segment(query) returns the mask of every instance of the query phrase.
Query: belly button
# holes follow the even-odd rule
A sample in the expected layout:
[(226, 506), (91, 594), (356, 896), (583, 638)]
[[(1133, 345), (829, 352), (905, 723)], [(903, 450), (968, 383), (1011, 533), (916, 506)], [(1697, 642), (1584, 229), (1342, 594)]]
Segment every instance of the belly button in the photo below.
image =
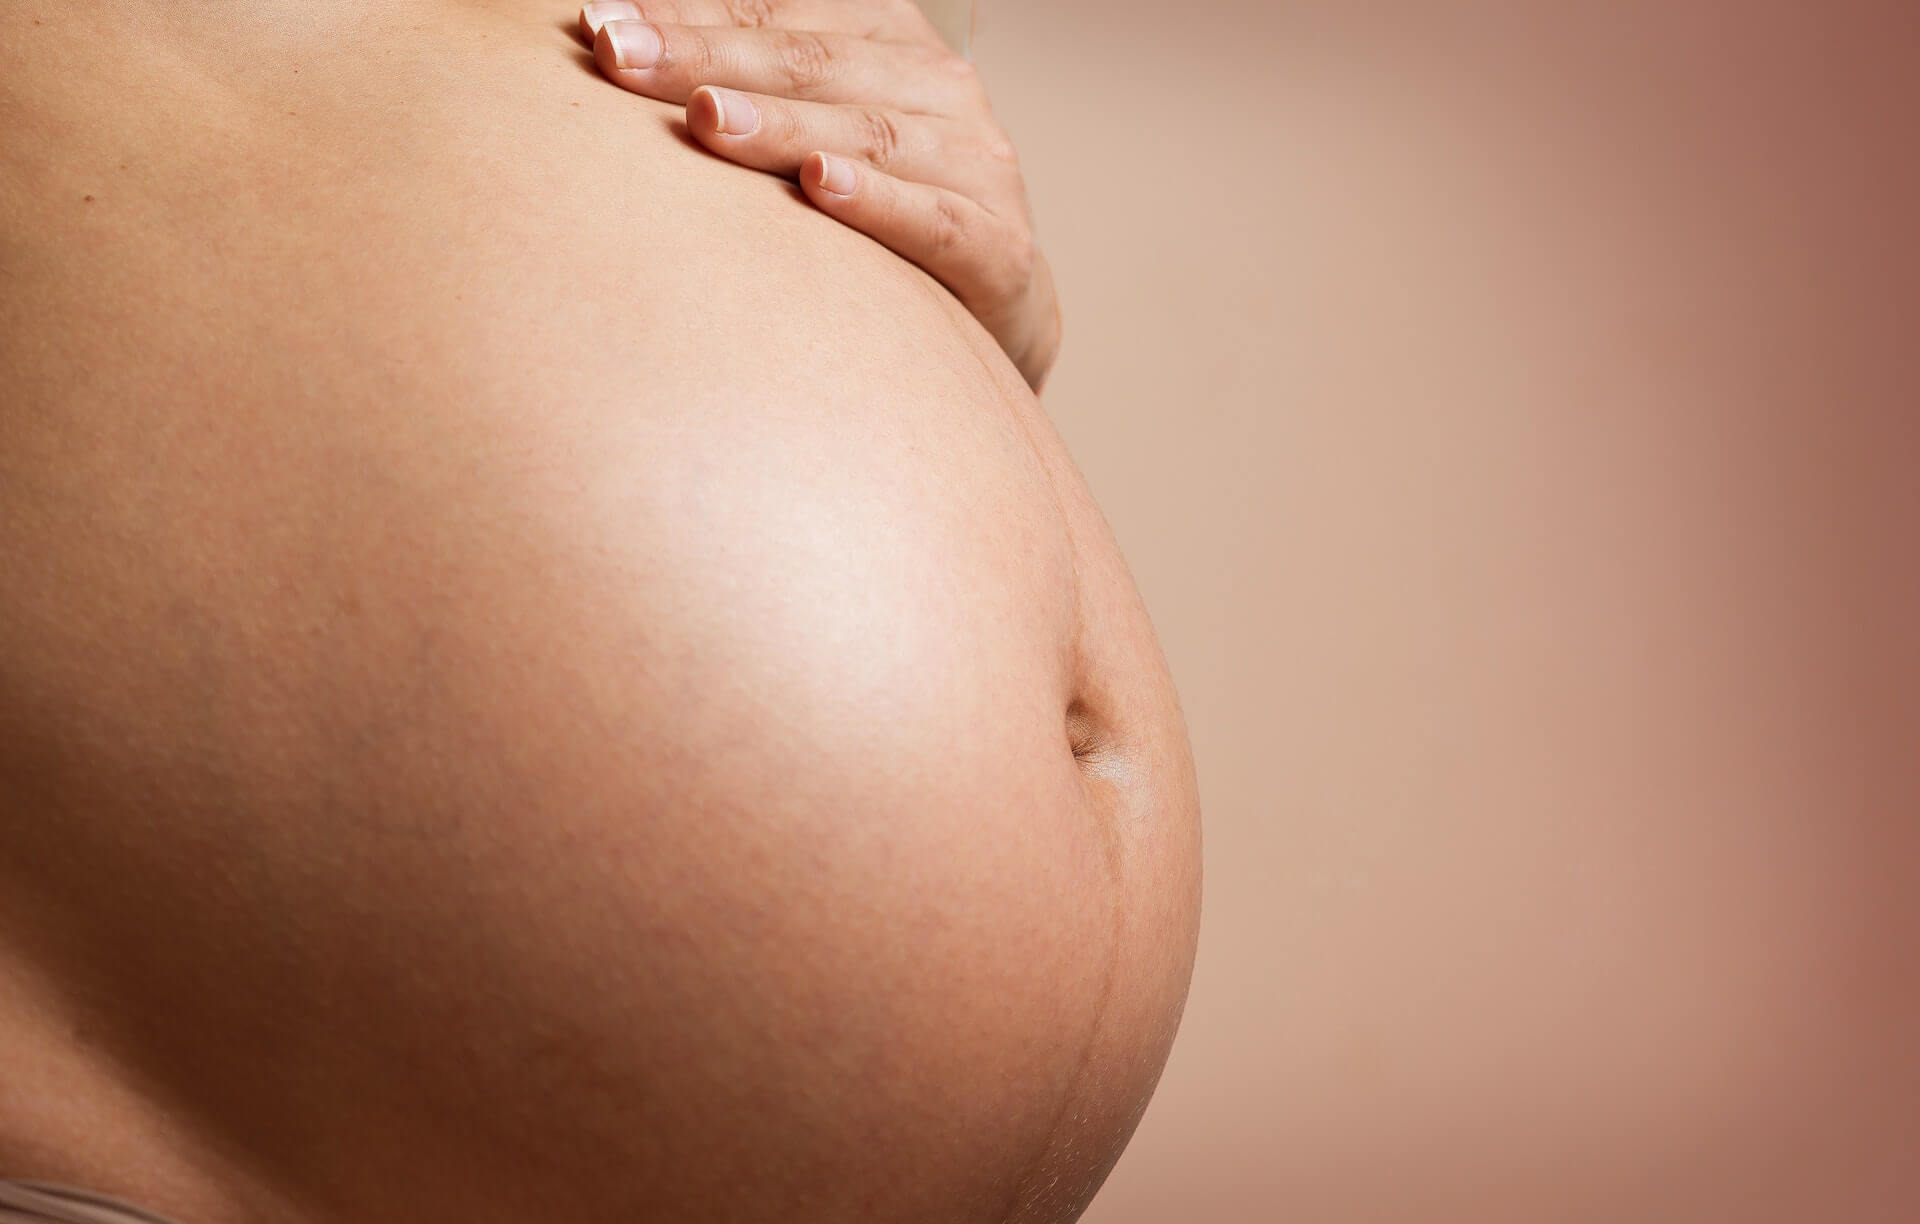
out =
[(1076, 764), (1087, 776), (1115, 783), (1123, 783), (1130, 777), (1125, 754), (1117, 743), (1110, 724), (1082, 699), (1076, 698), (1067, 707), (1064, 719), (1067, 744)]
[(1064, 718), (1065, 731), (1069, 749), (1076, 760), (1082, 760), (1097, 751), (1099, 743), (1099, 725), (1088, 706), (1077, 697), (1067, 707)]

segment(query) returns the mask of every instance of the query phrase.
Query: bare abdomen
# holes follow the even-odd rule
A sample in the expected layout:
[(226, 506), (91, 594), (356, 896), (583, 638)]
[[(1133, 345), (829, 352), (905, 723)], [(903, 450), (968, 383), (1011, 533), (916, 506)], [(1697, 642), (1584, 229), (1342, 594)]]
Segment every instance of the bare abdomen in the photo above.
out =
[[(1163, 664), (1106, 531), (1019, 378), (926, 279), (763, 180), (680, 146), (653, 109), (582, 75), (542, 25), (498, 24), (509, 92), (422, 64), (369, 79), (348, 38), (305, 65), (312, 105), (284, 81), (207, 106), (205, 78), (181, 65), (160, 96), (192, 99), (219, 142), (107, 134), (62, 164), (36, 157), (34, 123), (10, 147), (26, 204), (12, 213), (0, 502), (0, 604), (0, 880), (8, 955), (42, 1004), (0, 1015), (10, 1041), (74, 1072), (163, 1176), (94, 1161), (43, 1098), (0, 1100), (0, 1173), (82, 1181), (162, 1209), (205, 1191), (188, 1165), (252, 1180), (224, 1211), (295, 1219), (1064, 1219), (1117, 1152), (1166, 1051), (1190, 964), (1198, 880), (1191, 772)], [(339, 172), (373, 122), (397, 157)], [(71, 215), (59, 205), (90, 174), (116, 185)]]

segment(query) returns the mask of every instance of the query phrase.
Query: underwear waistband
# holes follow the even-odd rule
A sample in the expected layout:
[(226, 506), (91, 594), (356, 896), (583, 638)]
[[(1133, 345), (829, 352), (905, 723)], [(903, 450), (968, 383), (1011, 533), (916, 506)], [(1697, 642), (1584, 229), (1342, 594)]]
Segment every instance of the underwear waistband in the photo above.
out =
[(79, 1188), (48, 1183), (0, 1178), (0, 1224), (176, 1224), (170, 1220), (115, 1198)]

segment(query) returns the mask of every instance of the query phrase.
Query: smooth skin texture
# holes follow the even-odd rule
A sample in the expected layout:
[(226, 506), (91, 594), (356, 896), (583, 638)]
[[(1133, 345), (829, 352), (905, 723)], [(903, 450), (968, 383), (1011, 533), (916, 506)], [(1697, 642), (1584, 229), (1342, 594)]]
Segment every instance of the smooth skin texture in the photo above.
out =
[(106, 49), (93, 7), (52, 1), (0, 19), (0, 791), (0, 1174), (93, 1188), (192, 1224), (362, 1224), (369, 1220), (1053, 1224), (1084, 1209), (1144, 1110), (1177, 1028), (1198, 932), (1199, 834), (1192, 763), (1167, 667), (1111, 535), (1023, 377), (981, 323), (929, 274), (812, 205), (790, 184), (707, 154), (683, 132), (684, 108), (609, 87), (563, 13), (520, 0), (430, 5), (261, 0), (246, 20), (157, 0), (123, 6)]
[(794, 179), (819, 209), (918, 264), (951, 290), (996, 338), (1035, 391), (1040, 391), (1062, 344), (1062, 315), (1050, 267), (1034, 239), (1032, 218), (1015, 148), (993, 116), (989, 100), (970, 61), (952, 52), (912, 0), (649, 0), (595, 0), (580, 11), (580, 28), (608, 80), (644, 96), (685, 105), (688, 130), (710, 151), (742, 165)]

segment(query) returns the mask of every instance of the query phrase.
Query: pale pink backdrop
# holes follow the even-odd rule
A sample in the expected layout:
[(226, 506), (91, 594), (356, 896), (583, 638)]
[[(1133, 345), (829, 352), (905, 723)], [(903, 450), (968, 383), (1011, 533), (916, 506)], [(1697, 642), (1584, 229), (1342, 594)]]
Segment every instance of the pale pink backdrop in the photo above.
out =
[(1130, 556), (1182, 689), (1202, 780), (1209, 872), (1201, 955), (1182, 1038), (1137, 1139), (1087, 1218), (1093, 1224), (1263, 1224), (1268, 1221), (1912, 1221), (1920, 1218), (1920, 691), (1920, 133), (1920, 7), (1910, 3), (1418, 4), (982, 0), (973, 49), (1027, 166), (1042, 237), (1066, 294), (1069, 344), (1046, 400)]

